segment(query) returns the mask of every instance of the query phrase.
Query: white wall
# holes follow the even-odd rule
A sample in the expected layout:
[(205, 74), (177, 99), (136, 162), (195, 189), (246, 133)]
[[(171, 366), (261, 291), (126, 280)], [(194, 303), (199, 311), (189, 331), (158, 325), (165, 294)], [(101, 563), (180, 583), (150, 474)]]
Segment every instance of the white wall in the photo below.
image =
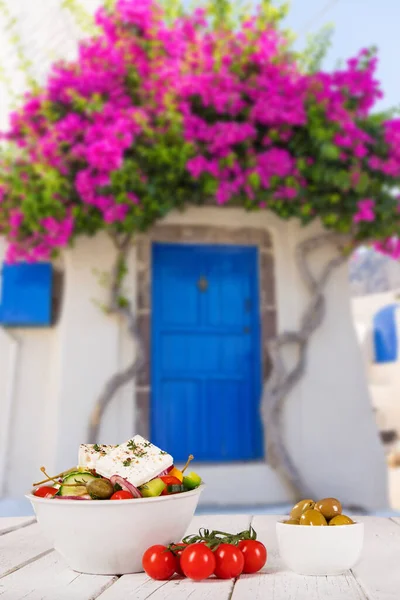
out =
[[(365, 352), (365, 358), (368, 382), (373, 404), (377, 412), (377, 421), (381, 430), (395, 429), (400, 437), (400, 405), (399, 401), (400, 387), (400, 359), (392, 363), (375, 363), (375, 358), (373, 344), (373, 318), (379, 310), (398, 301), (399, 289), (386, 292), (358, 297), (352, 299), (352, 311), (357, 330), (364, 332), (364, 348), (369, 348)], [(396, 313), (397, 330), (400, 331), (400, 312), (399, 309)]]
[[(86, 440), (87, 422), (90, 411), (108, 376), (132, 359), (134, 350), (123, 325), (100, 310), (94, 301), (106, 302), (107, 290), (100, 286), (93, 270), (108, 271), (112, 266), (114, 251), (107, 238), (100, 236), (94, 239), (84, 239), (64, 255), (65, 289), (60, 322), (51, 329), (15, 331), (21, 342), (11, 424), (6, 489), (9, 495), (22, 494), (39, 474), (38, 469), (44, 463), (52, 472), (74, 465), (79, 444)], [(376, 508), (386, 505), (386, 469), (371, 407), (361, 356), (351, 321), (346, 268), (342, 268), (334, 276), (328, 288), (327, 320), (311, 341), (307, 374), (287, 400), (283, 421), (287, 446), (306, 481), (318, 496), (338, 495), (344, 502)], [(297, 240), (312, 232), (278, 220), (271, 215), (244, 213), (237, 209), (191, 208), (187, 212), (169, 215), (165, 222), (176, 223), (266, 227), (272, 233), (275, 255), (279, 331), (295, 329), (307, 300), (307, 293), (297, 273), (292, 257)], [(274, 472), (262, 463), (250, 465), (210, 466), (199, 467), (208, 486), (203, 499), (204, 503), (250, 504), (283, 502), (288, 500), (287, 492)], [(102, 429), (102, 442), (117, 443), (134, 434), (134, 385), (128, 385), (110, 407)], [(10, 341), (3, 334), (0, 338), (0, 373), (6, 378), (10, 347)], [(127, 278), (127, 294), (135, 300), (135, 260), (133, 252), (130, 259), (131, 276)], [(315, 262), (316, 269), (331, 256), (331, 250), (318, 251)], [(0, 385), (0, 415), (6, 398)]]
[[(9, 442), (6, 461), (7, 471), (4, 493), (13, 496), (24, 493), (33, 481), (40, 479), (40, 466), (45, 465), (53, 474), (76, 464), (79, 443), (85, 440), (89, 415), (95, 401), (108, 377), (125, 366), (134, 357), (134, 348), (124, 326), (118, 319), (105, 315), (95, 302), (107, 302), (107, 290), (100, 285), (94, 270), (109, 272), (113, 262), (114, 252), (112, 245), (104, 235), (95, 239), (83, 239), (74, 248), (66, 252), (63, 258), (65, 285), (61, 316), (58, 324), (51, 328), (13, 330), (14, 335), (20, 340), (16, 379), (10, 419)], [(134, 430), (134, 384), (126, 386), (115, 400), (106, 417), (100, 433), (105, 443), (114, 443), (129, 438)], [(12, 344), (3, 330), (0, 336), (0, 414), (4, 414), (7, 397), (5, 392), (10, 374), (8, 367)], [(126, 296), (135, 298), (134, 276), (127, 277)], [(132, 253), (129, 266), (132, 273), (134, 266), (134, 256)]]
[[(308, 366), (308, 375), (303, 381), (298, 392), (302, 409), (301, 420), (297, 424), (302, 432), (301, 451), (298, 464), (303, 466), (305, 475), (311, 489), (317, 490), (322, 496), (339, 496), (344, 502), (373, 507), (386, 504), (387, 498), (387, 475), (382, 446), (379, 439), (367, 384), (365, 369), (353, 327), (349, 298), (348, 273), (345, 265), (332, 278), (327, 289), (327, 314), (323, 325), (316, 333), (311, 343)], [(327, 262), (332, 255), (328, 248), (315, 257), (315, 268)], [(299, 305), (305, 301), (304, 288)], [(301, 236), (307, 235), (303, 229)], [(295, 284), (301, 289), (300, 283)]]
[[(347, 266), (343, 266), (333, 276), (327, 288), (327, 314), (323, 325), (311, 340), (306, 377), (287, 399), (283, 422), (287, 446), (310, 488), (315, 489), (317, 496), (337, 495), (345, 502), (376, 508), (387, 504), (386, 465), (373, 414), (362, 358), (354, 331), (350, 309)], [(183, 213), (169, 215), (165, 221), (169, 223), (203, 224), (264, 227), (272, 233), (275, 255), (276, 289), (276, 301), (278, 309), (278, 327), (280, 332), (297, 328), (308, 299), (308, 293), (297, 272), (293, 257), (297, 241), (318, 232), (318, 227), (303, 229), (295, 222), (286, 223), (267, 213), (244, 213), (240, 210), (220, 208), (192, 208)], [(287, 500), (287, 493), (273, 471), (253, 465), (253, 486), (243, 485), (243, 469), (212, 467), (203, 470), (210, 484), (204, 495), (204, 501), (235, 502), (238, 493), (243, 502), (281, 502)], [(318, 251), (312, 259), (313, 268), (320, 269), (333, 255), (333, 248)]]

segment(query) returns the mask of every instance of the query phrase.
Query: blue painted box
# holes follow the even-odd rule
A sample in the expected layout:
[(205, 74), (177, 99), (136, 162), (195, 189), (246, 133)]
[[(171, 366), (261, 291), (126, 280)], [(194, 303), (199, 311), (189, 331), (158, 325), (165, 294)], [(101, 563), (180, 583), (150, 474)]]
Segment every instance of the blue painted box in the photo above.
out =
[(3, 263), (2, 270), (0, 316), (0, 323), (5, 326), (32, 327), (47, 326), (51, 325), (52, 311), (52, 290), (53, 270), (51, 263), (19, 263), (10, 265)]
[(396, 362), (398, 359), (398, 336), (396, 320), (395, 316), (396, 312), (399, 308), (399, 304), (392, 304), (383, 308), (376, 313), (373, 320), (374, 332), (375, 362), (378, 363), (385, 363)]

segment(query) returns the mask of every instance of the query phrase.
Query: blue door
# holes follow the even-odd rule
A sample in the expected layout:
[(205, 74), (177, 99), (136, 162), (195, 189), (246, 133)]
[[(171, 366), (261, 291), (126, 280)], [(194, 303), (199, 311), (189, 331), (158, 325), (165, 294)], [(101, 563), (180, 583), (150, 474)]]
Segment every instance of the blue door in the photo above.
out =
[(152, 385), (151, 418), (152, 441), (172, 454), (176, 462), (183, 462), (191, 452), (200, 461), (235, 461), (260, 459), (263, 454), (262, 430), (259, 412), (261, 389), (260, 329), (257, 249), (248, 247), (169, 244), (153, 245), (152, 318)]

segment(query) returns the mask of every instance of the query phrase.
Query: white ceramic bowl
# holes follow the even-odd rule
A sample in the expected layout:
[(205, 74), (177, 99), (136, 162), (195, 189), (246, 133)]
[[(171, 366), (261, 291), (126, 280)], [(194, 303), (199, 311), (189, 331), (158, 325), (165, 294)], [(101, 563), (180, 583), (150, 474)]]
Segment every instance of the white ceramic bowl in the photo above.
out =
[(358, 522), (352, 525), (338, 526), (310, 526), (290, 525), (278, 522), (276, 528), (280, 556), (289, 569), (301, 575), (309, 575), (322, 576), (339, 575), (352, 568), (359, 560), (362, 552), (364, 535), (364, 524)]
[(144, 552), (149, 546), (156, 544), (167, 545), (181, 540), (191, 522), (204, 485), (194, 490), (175, 495), (127, 500), (84, 501), (48, 499), (27, 495), (33, 507), (44, 534), (73, 570), (83, 573), (102, 575), (119, 575), (143, 571), (141, 559)]

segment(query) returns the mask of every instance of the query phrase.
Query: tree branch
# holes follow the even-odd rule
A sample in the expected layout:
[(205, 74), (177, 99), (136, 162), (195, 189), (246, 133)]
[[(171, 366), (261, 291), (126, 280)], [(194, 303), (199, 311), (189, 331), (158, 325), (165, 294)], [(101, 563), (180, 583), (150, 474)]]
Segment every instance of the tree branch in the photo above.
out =
[[(311, 336), (316, 331), (323, 321), (326, 309), (325, 288), (333, 272), (347, 260), (346, 248), (351, 237), (328, 233), (324, 233), (299, 243), (296, 249), (296, 263), (302, 278), (311, 296), (310, 300), (301, 318), (299, 330), (294, 332), (286, 332), (267, 342), (267, 350), (273, 363), (270, 377), (264, 384), (261, 409), (268, 455), (268, 461), (279, 473), (290, 487), (295, 497), (312, 497), (312, 493), (308, 488), (284, 444), (281, 421), (282, 412), (285, 400), (304, 375), (306, 364), (308, 347)], [(328, 244), (338, 249), (338, 255), (327, 263), (318, 277), (314, 275), (308, 262), (309, 255), (316, 250)], [(298, 353), (295, 365), (288, 371), (281, 350), (288, 346), (296, 346)]]
[(118, 252), (112, 274), (108, 313), (118, 315), (126, 320), (128, 324), (128, 330), (136, 346), (136, 353), (135, 358), (131, 365), (124, 370), (113, 375), (106, 384), (91, 413), (88, 432), (88, 443), (97, 443), (101, 421), (105, 411), (119, 389), (128, 383), (138, 374), (145, 364), (146, 359), (144, 353), (142, 344), (136, 322), (136, 319), (129, 302), (125, 300), (121, 304), (121, 289), (122, 285), (121, 268), (123, 267), (132, 240), (131, 236), (127, 236), (122, 240), (114, 240)]

